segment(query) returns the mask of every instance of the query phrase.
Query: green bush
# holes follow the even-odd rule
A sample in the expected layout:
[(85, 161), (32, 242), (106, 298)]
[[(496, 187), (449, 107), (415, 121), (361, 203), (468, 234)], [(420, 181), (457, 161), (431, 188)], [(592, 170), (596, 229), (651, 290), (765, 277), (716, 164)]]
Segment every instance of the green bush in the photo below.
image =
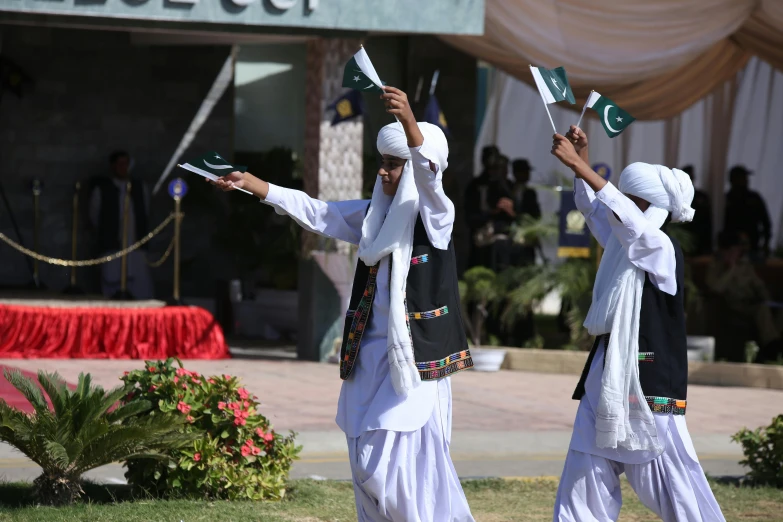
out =
[[(50, 505), (62, 505), (74, 502), (82, 495), (81, 475), (87, 471), (114, 462), (141, 457), (150, 462), (166, 464), (169, 450), (191, 442), (194, 436), (179, 432), (184, 420), (170, 415), (138, 416), (153, 407), (150, 402), (142, 399), (114, 408), (127, 392), (124, 386), (105, 392), (101, 386), (92, 386), (90, 375), (80, 374), (76, 390), (70, 390), (59, 375), (38, 372), (38, 383), (16, 371), (4, 370), (4, 376), (32, 405), (34, 412), (30, 414), (12, 407), (0, 398), (0, 440), (13, 446), (42, 468), (43, 472), (34, 482), (35, 495), (40, 503)], [(41, 387), (51, 401), (52, 409), (48, 406)]]
[(184, 368), (178, 359), (153, 362), (147, 361), (144, 369), (130, 372), (122, 377), (123, 381), (135, 389), (127, 398), (128, 405), (138, 401), (150, 401), (156, 406), (149, 415), (176, 413), (185, 420), (186, 431), (199, 433), (200, 437), (188, 447), (171, 450), (173, 466), (154, 461), (129, 461), (126, 476), (130, 484), (158, 495), (225, 499), (278, 500), (284, 498), (289, 471), (301, 448), (294, 444), (295, 433), (283, 437), (273, 431), (268, 420), (258, 412), (257, 398), (240, 386), (238, 379), (229, 375), (205, 377)]
[(771, 485), (783, 489), (783, 413), (774, 418), (769, 426), (758, 428), (752, 431), (745, 427), (733, 436), (732, 440), (741, 444), (745, 458), (740, 464), (750, 467), (749, 478), (758, 484)]

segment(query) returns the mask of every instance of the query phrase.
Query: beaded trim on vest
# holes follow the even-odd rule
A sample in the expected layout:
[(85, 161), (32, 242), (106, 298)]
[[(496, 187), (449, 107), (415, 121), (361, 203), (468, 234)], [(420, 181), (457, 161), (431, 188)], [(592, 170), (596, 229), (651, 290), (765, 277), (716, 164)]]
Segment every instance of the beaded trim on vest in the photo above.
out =
[(654, 352), (639, 352), (638, 357), (639, 362), (654, 362)]
[(341, 379), (345, 380), (350, 376), (357, 358), (360, 345), (374, 299), (376, 290), (376, 281), (379, 268), (379, 264), (370, 268), (368, 280), (363, 294), (356, 309), (353, 313), (354, 318), (350, 327), (348, 337), (348, 341), (344, 358), (340, 362), (340, 373)]
[(687, 402), (686, 400), (679, 400), (670, 398), (651, 396), (646, 396), (645, 398), (650, 408), (653, 413), (671, 413), (675, 415), (685, 415)]
[(436, 361), (416, 363), (417, 369), (419, 370), (422, 380), (432, 380), (441, 378), (473, 367), (473, 363), (469, 349), (448, 356), (440, 360)]

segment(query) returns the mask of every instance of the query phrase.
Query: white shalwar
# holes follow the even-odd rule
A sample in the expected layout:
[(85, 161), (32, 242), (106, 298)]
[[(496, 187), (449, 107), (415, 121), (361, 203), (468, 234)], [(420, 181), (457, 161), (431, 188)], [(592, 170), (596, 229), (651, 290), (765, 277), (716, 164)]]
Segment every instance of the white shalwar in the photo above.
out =
[[(624, 471), (630, 484), (644, 505), (654, 512), (665, 522), (725, 522), (696, 455), (687, 427), (684, 415), (654, 413), (658, 437), (665, 450), (658, 456), (653, 452), (600, 448), (596, 446), (595, 413), (600, 393), (605, 347), (605, 337), (593, 359), (585, 384), (585, 393), (579, 404), (571, 440), (556, 498), (553, 521), (558, 522), (610, 522), (618, 519), (622, 503), (619, 477)], [(648, 229), (637, 207), (610, 183), (596, 195), (582, 179), (575, 181), (575, 199), (577, 207), (585, 216), (590, 230), (602, 246), (613, 232), (629, 253), (633, 263), (647, 272), (656, 287), (671, 294), (676, 293), (675, 262), (674, 256), (661, 255), (669, 238), (658, 229)], [(675, 288), (668, 287), (674, 280)]]
[[(371, 323), (363, 335), (359, 352), (351, 377), (342, 383), (336, 422), (347, 438), (359, 522), (468, 522), (473, 520), (449, 452), (451, 429), (451, 389), (449, 376), (433, 381), (423, 381), (405, 397), (398, 396), (392, 386), (386, 346), (389, 310), (389, 256), (381, 260), (376, 283), (376, 295), (373, 302)], [(309, 197), (305, 193), (271, 185), (265, 203), (273, 206), (278, 213), (289, 215), (306, 230), (358, 245), (369, 200), (323, 202)], [(443, 191), (441, 172), (434, 173), (429, 170), (429, 160), (422, 155), (419, 148), (411, 148), (413, 172), (420, 199), (421, 214), (429, 239), (435, 248), (448, 249), (454, 220), (454, 207)]]

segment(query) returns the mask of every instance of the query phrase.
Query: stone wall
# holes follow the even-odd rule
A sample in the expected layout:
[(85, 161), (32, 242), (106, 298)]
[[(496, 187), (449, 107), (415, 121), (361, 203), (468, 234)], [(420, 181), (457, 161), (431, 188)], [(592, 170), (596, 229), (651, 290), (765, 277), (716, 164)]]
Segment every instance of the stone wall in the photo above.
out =
[[(134, 173), (152, 186), (161, 174), (231, 50), (228, 46), (206, 46), (152, 47), (131, 45), (128, 33), (1, 26), (3, 55), (13, 60), (35, 80), (34, 90), (20, 99), (6, 91), (0, 105), (0, 176), (26, 245), (33, 245), (33, 201), (30, 188), (32, 178), (42, 179), (44, 186), (41, 202), (42, 234), (40, 252), (57, 257), (70, 257), (72, 196), (74, 183), (108, 171), (108, 156), (113, 149), (128, 149), (134, 160)], [(207, 212), (188, 205), (188, 197), (183, 201), (184, 218), (183, 261), (198, 259), (183, 276), (183, 292), (187, 295), (212, 295), (209, 273), (202, 272), (217, 256), (209, 247), (215, 226)], [(229, 88), (184, 156), (214, 149), (230, 156), (233, 150), (233, 86)], [(0, 286), (19, 285), (31, 280), (24, 257), (0, 243)], [(68, 285), (69, 270), (42, 264), (41, 277), (46, 286), (55, 291)], [(171, 210), (172, 202), (163, 189), (152, 201), (151, 225), (157, 225)], [(157, 293), (166, 296), (170, 290), (171, 261), (154, 271)], [(0, 231), (16, 240), (6, 207), (0, 201)], [(152, 244), (151, 258), (155, 258), (167, 247), (169, 235)], [(79, 257), (90, 256), (89, 237), (83, 233)], [(191, 195), (199, 178), (175, 171), (191, 184)], [(89, 271), (79, 274), (82, 286), (90, 280)], [(227, 196), (214, 197), (219, 203)]]

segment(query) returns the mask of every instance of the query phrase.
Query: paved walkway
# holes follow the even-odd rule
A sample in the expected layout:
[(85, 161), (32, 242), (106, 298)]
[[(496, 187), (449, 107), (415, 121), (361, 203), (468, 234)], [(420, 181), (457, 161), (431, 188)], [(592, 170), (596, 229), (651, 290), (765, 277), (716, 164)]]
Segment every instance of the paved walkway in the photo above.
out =
[[(570, 399), (577, 376), (505, 371), (490, 373), (467, 371), (453, 378), (453, 424), (452, 453), (458, 473), (463, 476), (527, 476), (559, 474), (569, 439), (577, 402)], [(290, 361), (232, 359), (223, 361), (185, 361), (186, 367), (204, 374), (231, 374), (241, 377), (246, 387), (259, 396), (262, 413), (269, 417), (277, 430), (296, 430), (305, 449), (293, 472), (294, 477), (319, 476), (331, 478), (349, 478), (344, 437), (333, 421), (341, 383), (336, 365)], [(767, 423), (782, 410), (783, 391), (705, 386), (689, 386), (688, 425), (705, 470), (712, 475), (736, 475), (744, 472), (737, 462), (741, 457), (740, 447), (730, 441), (730, 436), (744, 426), (754, 428)], [(0, 364), (32, 371), (39, 369), (58, 372), (70, 382), (75, 382), (81, 371), (91, 373), (94, 381), (106, 387), (116, 386), (123, 371), (141, 367), (141, 361), (115, 360), (0, 360)], [(37, 469), (6, 448), (0, 447), (0, 474), (10, 478), (34, 477)], [(102, 469), (94, 476), (108, 480), (122, 480), (122, 471), (116, 466)]]

